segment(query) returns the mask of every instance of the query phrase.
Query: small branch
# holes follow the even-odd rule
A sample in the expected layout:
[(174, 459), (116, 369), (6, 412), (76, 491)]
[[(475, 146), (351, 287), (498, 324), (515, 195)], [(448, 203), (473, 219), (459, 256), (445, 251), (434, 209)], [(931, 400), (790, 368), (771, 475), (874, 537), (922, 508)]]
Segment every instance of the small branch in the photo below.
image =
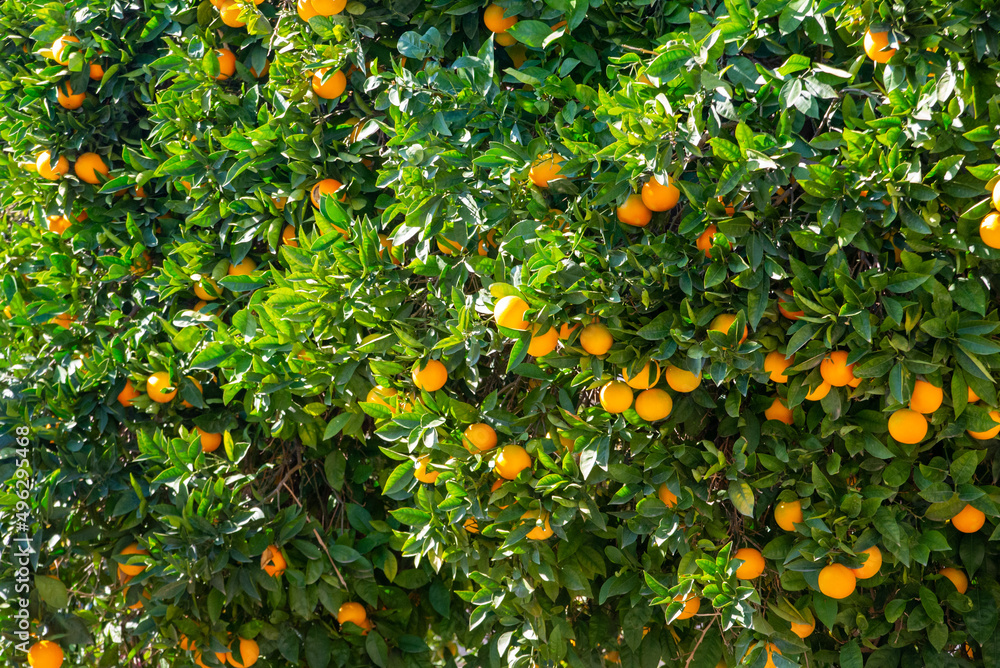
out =
[[(705, 628), (694, 645), (687, 660), (684, 665), (684, 668), (689, 668), (697, 650), (711, 626), (712, 626), (712, 621), (709, 621)], [(713, 619), (714, 621), (714, 614)]]

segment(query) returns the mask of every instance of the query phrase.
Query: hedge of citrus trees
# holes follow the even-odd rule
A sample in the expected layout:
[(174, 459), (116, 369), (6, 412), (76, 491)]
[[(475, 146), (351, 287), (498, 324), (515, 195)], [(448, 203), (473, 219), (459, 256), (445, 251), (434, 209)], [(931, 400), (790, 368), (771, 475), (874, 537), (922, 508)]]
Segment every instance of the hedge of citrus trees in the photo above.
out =
[[(998, 439), (1000, 192), (998, 188), (1000, 15), (976, 2), (538, 0), (365, 2), (354, 0), (159, 2), (5, 0), (0, 6), (0, 202), (4, 219), (0, 255), (1, 445), (3, 666), (302, 666), (436, 666), (622, 668), (1000, 666)], [(32, 547), (29, 593), (13, 553), (22, 542)]]

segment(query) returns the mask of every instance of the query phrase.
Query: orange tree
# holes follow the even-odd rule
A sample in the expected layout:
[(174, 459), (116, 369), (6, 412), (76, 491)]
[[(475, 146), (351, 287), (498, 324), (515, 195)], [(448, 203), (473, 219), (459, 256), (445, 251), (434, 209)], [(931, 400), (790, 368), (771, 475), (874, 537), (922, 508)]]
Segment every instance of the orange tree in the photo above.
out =
[[(996, 531), (998, 320), (993, 289), (1000, 236), (1000, 189), (996, 191), (998, 17), (977, 3), (637, 2), (369, 3), (347, 1), (152, 3), (7, 1), (0, 6), (0, 189), (4, 242), (0, 250), (3, 476), (5, 665), (75, 665), (518, 666), (849, 667), (1000, 665)], [(12, 555), (23, 544), (31, 546), (30, 578)]]

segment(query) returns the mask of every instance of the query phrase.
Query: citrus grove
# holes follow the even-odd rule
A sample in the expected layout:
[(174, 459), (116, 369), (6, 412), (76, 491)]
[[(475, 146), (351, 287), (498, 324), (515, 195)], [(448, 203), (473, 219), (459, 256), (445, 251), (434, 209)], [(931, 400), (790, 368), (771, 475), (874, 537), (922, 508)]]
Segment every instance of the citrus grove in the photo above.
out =
[[(435, 666), (628, 668), (1000, 666), (998, 401), (997, 264), (1000, 254), (1000, 108), (996, 100), (1000, 15), (972, 2), (609, 2), (577, 0), (424, 3), (329, 0), (143, 3), (13, 0), (0, 4), (0, 211), (2, 514), (3, 666), (302, 666)], [(28, 592), (10, 551), (23, 542), (32, 552)]]

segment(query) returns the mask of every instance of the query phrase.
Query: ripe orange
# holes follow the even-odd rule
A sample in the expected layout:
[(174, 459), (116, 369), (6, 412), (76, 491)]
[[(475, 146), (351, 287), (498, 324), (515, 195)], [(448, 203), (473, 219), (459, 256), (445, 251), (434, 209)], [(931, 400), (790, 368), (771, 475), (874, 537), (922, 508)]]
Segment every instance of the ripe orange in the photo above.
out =
[[(720, 314), (713, 319), (709, 325), (709, 329), (721, 332), (727, 334), (738, 317), (733, 314)], [(748, 334), (748, 329), (745, 324), (742, 335), (738, 343), (741, 344), (746, 341)]]
[(516, 24), (519, 18), (515, 15), (504, 17), (505, 9), (495, 4), (490, 4), (484, 12), (483, 20), (486, 27), (493, 33), (503, 33)]
[[(524, 520), (530, 520), (535, 526), (527, 533), (527, 538), (534, 540), (544, 540), (554, 535), (550, 525), (548, 513), (541, 513), (538, 511), (528, 511), (520, 517)], [(537, 525), (540, 518), (542, 521), (542, 526)]]
[(484, 423), (476, 423), (468, 426), (463, 433), (463, 445), (472, 452), (485, 452), (495, 447), (498, 441), (496, 432), (492, 427)]
[(199, 435), (201, 447), (203, 452), (208, 453), (215, 451), (220, 445), (222, 441), (222, 435), (219, 433), (213, 433), (207, 432), (196, 426), (195, 429)]
[(66, 313), (55, 315), (50, 321), (50, 322), (66, 329), (70, 328), (71, 324), (76, 321), (76, 316)]
[(900, 409), (893, 412), (888, 421), (889, 434), (897, 441), (904, 444), (915, 444), (921, 442), (927, 434), (928, 428), (927, 419), (921, 414), (908, 409)]
[(776, 506), (774, 512), (774, 518), (779, 527), (786, 531), (795, 531), (795, 524), (802, 523), (804, 519), (801, 503), (799, 500), (788, 502), (779, 502)]
[[(131, 577), (137, 576), (145, 570), (146, 566), (142, 564), (137, 564), (119, 563), (118, 566), (122, 572)], [(136, 555), (149, 555), (148, 551), (140, 549), (137, 543), (132, 543), (124, 548), (120, 553), (121, 556)]]
[(650, 221), (653, 213), (645, 206), (640, 195), (636, 194), (632, 194), (627, 197), (624, 203), (617, 208), (616, 212), (619, 221), (627, 225), (639, 227), (645, 227)]
[(613, 343), (613, 338), (608, 328), (602, 324), (598, 323), (591, 323), (582, 329), (579, 339), (580, 344), (586, 352), (592, 355), (599, 356), (606, 354), (610, 349)]
[(63, 661), (64, 655), (60, 645), (54, 642), (47, 640), (40, 640), (32, 645), (28, 653), (28, 663), (31, 668), (59, 668)]
[[(343, 184), (339, 180), (331, 178), (326, 178), (316, 183), (312, 188), (310, 192), (310, 198), (313, 205), (318, 208), (320, 207), (321, 196), (325, 196), (332, 195), (342, 188)], [(341, 195), (340, 201), (345, 201), (345, 195)]]
[(63, 156), (57, 156), (54, 167), (51, 163), (52, 154), (47, 150), (39, 153), (35, 163), (37, 172), (39, 175), (48, 180), (58, 180), (68, 173), (69, 167), (68, 160)]
[(669, 416), (672, 410), (672, 400), (670, 396), (666, 391), (654, 388), (642, 391), (635, 400), (635, 409), (640, 418), (648, 422), (654, 422), (664, 419)]
[(840, 600), (850, 596), (856, 588), (856, 577), (853, 571), (842, 564), (834, 563), (823, 568), (820, 573), (818, 581), (820, 591), (828, 597)]
[(47, 216), (48, 227), (49, 231), (62, 235), (71, 226), (71, 222), (64, 215)]
[(532, 463), (531, 458), (524, 448), (518, 445), (507, 445), (502, 448), (496, 458), (494, 464), (494, 468), (498, 475), (506, 479), (511, 480), (515, 479), (521, 471), (530, 467)]
[(365, 609), (361, 604), (354, 602), (346, 602), (340, 606), (337, 615), (337, 620), (339, 624), (343, 625), (349, 622), (363, 628), (367, 627), (367, 613)]
[(969, 581), (967, 576), (962, 570), (951, 567), (945, 567), (940, 570), (939, 574), (950, 580), (960, 594), (965, 594), (968, 588)]
[(427, 454), (418, 458), (416, 467), (414, 471), (414, 477), (420, 482), (425, 483), (434, 484), (441, 473), (438, 471), (428, 471), (427, 467), (431, 460)]
[[(703, 252), (706, 258), (710, 258), (715, 235), (719, 232), (716, 224), (712, 224), (707, 227), (705, 231), (700, 234), (696, 241), (696, 247)], [(729, 241), (723, 237), (725, 247), (731, 248)]]
[(56, 39), (53, 43), (51, 49), (53, 59), (57, 63), (64, 66), (68, 65), (69, 58), (66, 52), (68, 44), (73, 43), (79, 43), (79, 39), (74, 36), (63, 36)]
[[(496, 43), (501, 46), (508, 47), (515, 45), (517, 42), (513, 36), (506, 32), (500, 33), (495, 33), (494, 38)], [(527, 85), (525, 88), (527, 89)]]
[(680, 192), (678, 188), (669, 181), (666, 186), (662, 185), (656, 178), (651, 176), (649, 180), (644, 184), (641, 190), (641, 196), (643, 204), (651, 211), (661, 212), (672, 209), (679, 201)]
[(421, 368), (419, 361), (412, 369), (411, 376), (414, 383), (419, 389), (429, 392), (433, 392), (438, 390), (443, 387), (448, 377), (448, 372), (444, 365), (440, 361), (431, 359)]
[(608, 412), (614, 414), (620, 414), (626, 410), (631, 406), (633, 398), (633, 394), (631, 389), (626, 384), (619, 381), (610, 381), (601, 388), (599, 395), (601, 406)]
[(132, 400), (140, 396), (140, 394), (133, 385), (130, 380), (127, 380), (124, 388), (117, 394), (117, 399), (122, 406), (128, 407), (132, 407)]
[(769, 374), (770, 380), (776, 383), (787, 383), (788, 378), (783, 372), (792, 365), (794, 361), (794, 354), (790, 357), (786, 357), (776, 349), (767, 354), (764, 361), (763, 370)]
[(857, 579), (861, 580), (870, 578), (877, 574), (883, 562), (881, 551), (877, 546), (873, 546), (857, 553), (857, 555), (868, 555), (862, 566), (854, 569), (852, 569)]
[(530, 324), (523, 318), (524, 314), (529, 308), (528, 303), (516, 295), (507, 295), (496, 302), (494, 309), (494, 316), (497, 326), (522, 331), (527, 330)]
[(338, 98), (345, 92), (347, 83), (346, 77), (342, 71), (338, 70), (324, 80), (325, 75), (329, 68), (321, 68), (313, 75), (312, 82), (312, 89), (318, 97), (329, 100)]
[(272, 544), (267, 548), (262, 556), (262, 568), (270, 577), (280, 577), (287, 568), (287, 563), (283, 555), (277, 546)]
[(109, 172), (109, 168), (98, 154), (91, 152), (80, 154), (74, 166), (74, 170), (77, 176), (83, 181), (90, 184), (97, 184), (101, 181), (97, 175), (99, 172), (107, 179)]
[(630, 378), (627, 372), (627, 368), (623, 368), (622, 373), (623, 379), (625, 383), (634, 389), (644, 390), (653, 387), (658, 382), (660, 374), (660, 367), (658, 362), (652, 361), (646, 363), (642, 369), (638, 372), (634, 378)]
[(161, 371), (151, 374), (147, 379), (146, 388), (147, 394), (154, 402), (161, 403), (166, 403), (172, 400), (177, 394), (177, 388), (171, 385), (171, 380), (168, 372)]
[(769, 407), (765, 409), (764, 414), (767, 420), (777, 420), (789, 425), (794, 424), (794, 415), (792, 409), (788, 408), (780, 397), (775, 397)]
[(951, 519), (952, 524), (959, 532), (966, 533), (975, 533), (981, 529), (985, 523), (985, 514), (978, 509), (966, 503), (964, 508)]
[(992, 189), (992, 200), (994, 209), (1000, 209), (1000, 180), (997, 180)]
[(300, 19), (305, 22), (308, 22), (310, 18), (318, 15), (318, 13), (313, 6), (311, 0), (298, 0), (297, 5), (297, 13)]
[(81, 107), (86, 97), (86, 92), (74, 93), (68, 81), (56, 87), (57, 101), (63, 108), (69, 110), (75, 110)]
[(283, 229), (281, 235), (281, 242), (285, 245), (292, 247), (298, 247), (297, 238), (297, 231), (295, 227), (291, 225), (286, 225)]
[(232, 51), (227, 48), (224, 48), (215, 50), (219, 66), (219, 74), (214, 78), (220, 82), (226, 80), (235, 73), (235, 56)]
[(700, 608), (701, 599), (692, 593), (691, 593), (686, 596), (678, 596), (674, 597), (674, 601), (684, 602), (684, 606), (682, 611), (675, 620), (681, 620), (688, 619), (697, 614)]
[(780, 313), (786, 318), (794, 321), (797, 320), (804, 315), (804, 311), (800, 310), (792, 310), (796, 307), (793, 300), (794, 294), (790, 288), (783, 291), (783, 294), (792, 298), (786, 299), (782, 299), (781, 295), (778, 296), (777, 306)]
[(571, 336), (573, 331), (580, 327), (580, 323), (563, 323), (559, 329), (559, 340), (568, 340)]
[(966, 432), (973, 438), (979, 440), (988, 440), (993, 438), (1000, 434), (1000, 411), (991, 410), (989, 415), (994, 422), (997, 423), (995, 427), (989, 429), (983, 432), (976, 432), (969, 430)]
[(554, 327), (550, 327), (542, 333), (538, 334), (543, 326), (536, 324), (533, 327), (533, 334), (530, 340), (528, 348), (528, 354), (535, 357), (540, 357), (549, 354), (554, 351), (559, 339), (558, 330)]
[(910, 409), (922, 414), (930, 414), (936, 411), (941, 405), (943, 401), (943, 390), (924, 380), (916, 380), (909, 404)]
[(446, 255), (452, 255), (463, 250), (463, 246), (457, 242), (444, 237), (437, 237), (435, 241), (440, 252)]
[(666, 483), (661, 483), (657, 491), (658, 497), (668, 508), (673, 508), (676, 504), (679, 498), (667, 487)]
[(664, 377), (669, 387), (676, 392), (683, 393), (690, 393), (699, 387), (701, 382), (701, 374), (697, 375), (687, 370), (668, 364), (664, 372)]
[(227, 275), (234, 276), (242, 276), (249, 275), (253, 272), (257, 265), (253, 260), (246, 256), (240, 263), (234, 265), (231, 262), (227, 270)]
[(398, 395), (398, 389), (377, 385), (370, 389), (366, 396), (366, 402), (371, 403), (376, 403), (381, 405), (393, 412), (396, 412), (390, 403), (385, 400)]
[(103, 66), (99, 63), (95, 62), (91, 62), (89, 65), (89, 78), (92, 80), (98, 81), (102, 79), (105, 73)]
[(765, 566), (765, 561), (760, 551), (753, 548), (740, 548), (731, 558), (744, 562), (737, 568), (736, 573), (737, 578), (743, 580), (752, 580), (757, 578), (763, 573)]
[(811, 635), (815, 628), (815, 621), (808, 623), (791, 622), (791, 631), (796, 635), (802, 639), (804, 639)]
[(467, 517), (463, 524), (463, 528), (467, 531), (471, 533), (479, 533), (479, 526), (477, 521), (472, 517)]
[(233, 28), (241, 28), (246, 26), (246, 22), (240, 19), (241, 6), (232, 0), (227, 0), (219, 9), (220, 16), (224, 24)]
[[(202, 300), (209, 301), (217, 299), (220, 294), (220, 290), (216, 282), (211, 278), (203, 276), (200, 282), (194, 283), (193, 291), (198, 298)], [(210, 288), (211, 292), (207, 290), (203, 287), (203, 284), (207, 284)]]
[(528, 174), (530, 179), (538, 188), (547, 188), (550, 182), (564, 178), (561, 172), (562, 158), (551, 153), (547, 153), (538, 156), (532, 164)]
[[(967, 403), (974, 403), (980, 401), (980, 397), (976, 393), (971, 387), (967, 387)], [(1000, 183), (1000, 181), (997, 182)]]
[(828, 395), (832, 387), (830, 383), (824, 381), (824, 382), (819, 385), (807, 393), (805, 399), (811, 401), (819, 401)]
[(1000, 214), (996, 211), (991, 211), (982, 219), (979, 230), (982, 241), (988, 246), (995, 249), (1000, 249)]
[[(249, 71), (253, 77), (258, 79), (266, 76), (269, 72), (270, 66), (270, 62), (266, 58), (259, 74), (254, 66), (249, 64), (247, 66)], [(283, 208), (283, 205), (278, 208)]]
[(820, 371), (822, 378), (832, 386), (841, 387), (847, 385), (854, 379), (853, 370), (854, 364), (847, 365), (848, 354), (847, 351), (838, 350), (828, 353), (822, 361), (820, 367)]
[[(256, 641), (240, 637), (238, 640), (238, 646), (234, 652), (230, 644), (230, 652), (226, 654), (226, 658), (234, 668), (249, 668), (256, 663), (259, 657), (259, 647)], [(239, 661), (234, 657), (239, 655)]]
[(889, 39), (889, 35), (887, 31), (878, 31), (874, 32), (870, 29), (864, 34), (864, 50), (868, 57), (874, 61), (880, 63), (886, 63), (896, 52), (896, 48), (888, 48)]

